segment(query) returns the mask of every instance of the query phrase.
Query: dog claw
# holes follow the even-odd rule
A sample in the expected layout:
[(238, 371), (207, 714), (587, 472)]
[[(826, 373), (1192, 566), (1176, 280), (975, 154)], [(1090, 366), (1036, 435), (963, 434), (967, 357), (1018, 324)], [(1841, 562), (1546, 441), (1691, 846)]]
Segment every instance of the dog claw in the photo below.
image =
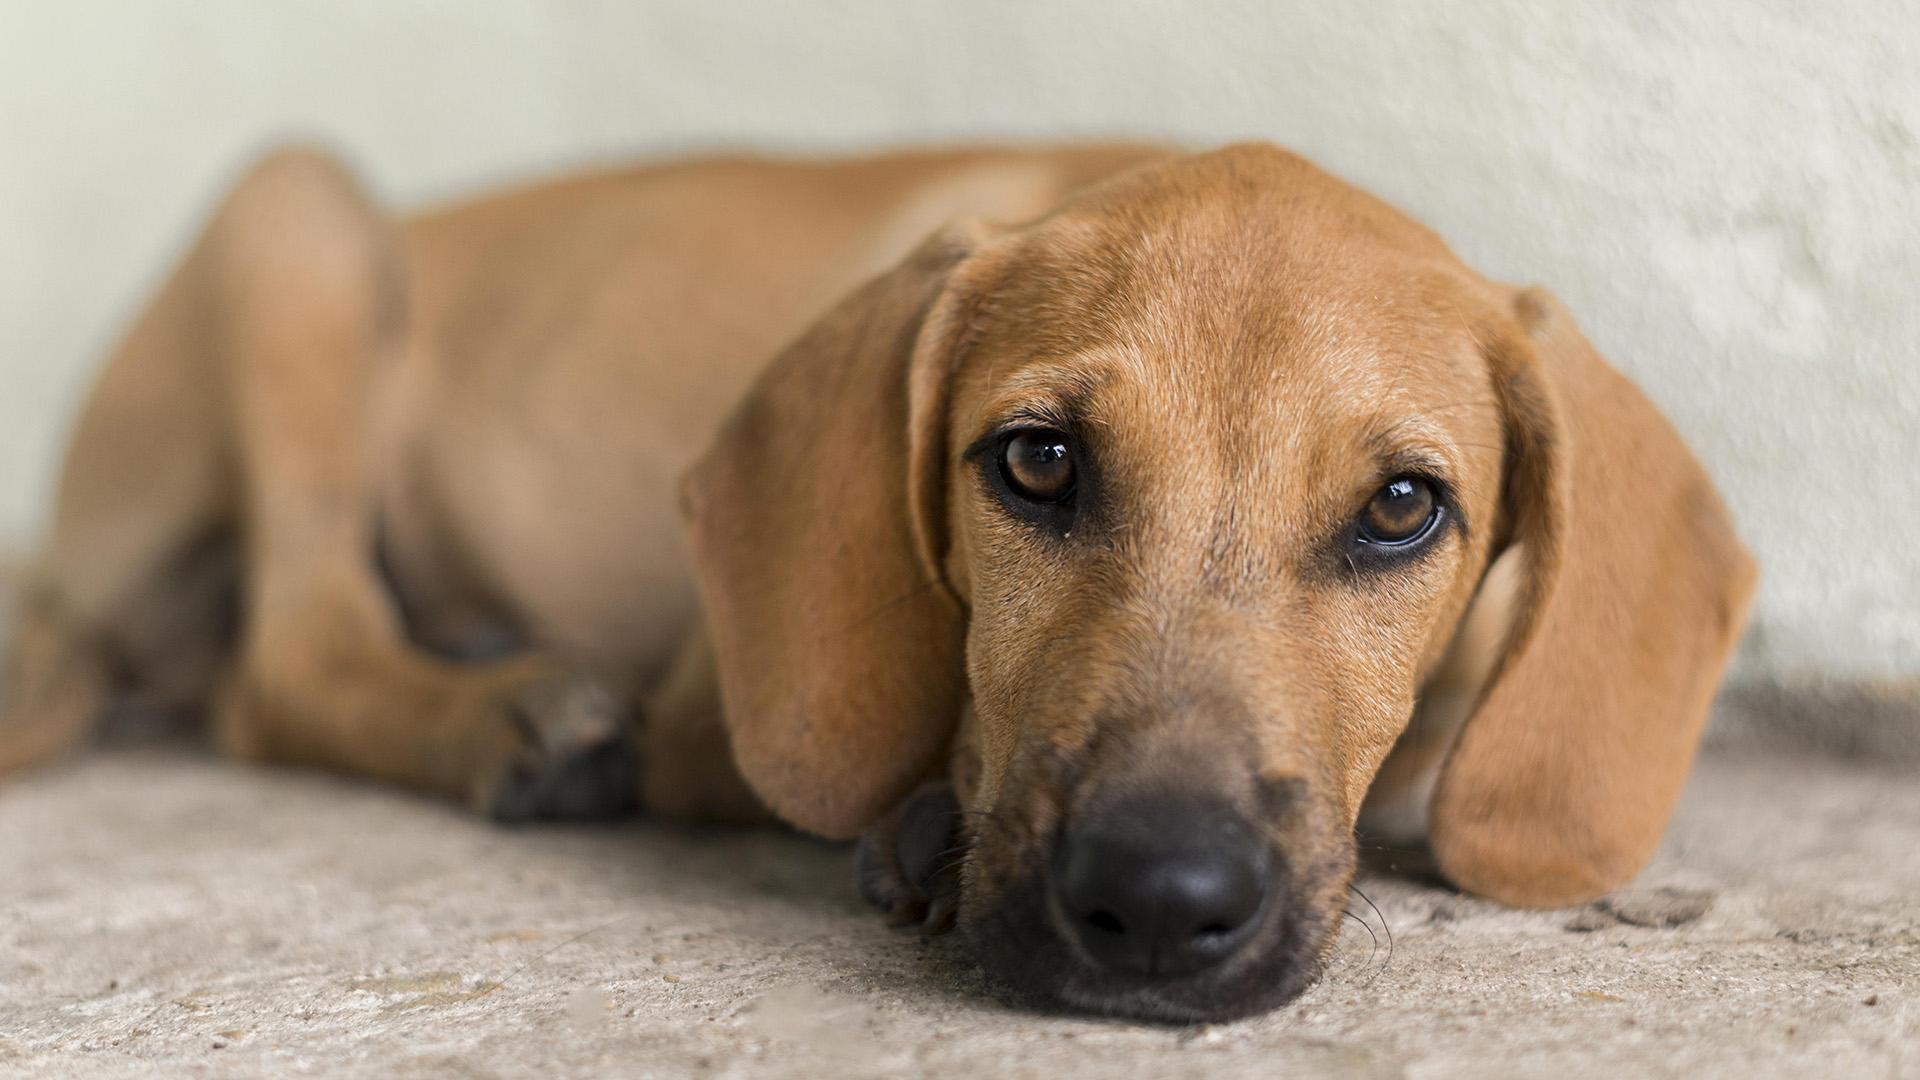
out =
[(892, 925), (918, 927), (923, 934), (936, 935), (951, 929), (957, 916), (959, 877), (965, 842), (959, 804), (950, 785), (931, 782), (917, 789), (863, 835), (856, 850), (856, 870), (863, 897), (884, 912)]
[(483, 809), (498, 822), (522, 822), (540, 819), (583, 821), (615, 819), (633, 809), (639, 766), (629, 720), (617, 700), (600, 686), (586, 679), (574, 678), (538, 683), (523, 692), (511, 705), (511, 720), (522, 737), (522, 749), (482, 792)]

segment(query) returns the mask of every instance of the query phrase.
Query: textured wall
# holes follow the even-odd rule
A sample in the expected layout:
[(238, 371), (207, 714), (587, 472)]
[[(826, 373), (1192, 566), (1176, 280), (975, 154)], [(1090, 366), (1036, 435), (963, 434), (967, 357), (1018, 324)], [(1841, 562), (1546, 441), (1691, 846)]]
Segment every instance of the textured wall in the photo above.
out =
[(1920, 393), (1920, 11), (1896, 0), (1766, 5), (1732, 0), (1571, 6), (1511, 0), (1452, 5), (1184, 2), (632, 2), (237, 0), (18, 0), (0, 7), (0, 542), (26, 540), (37, 529), (65, 424), (99, 354), (232, 170), (264, 143), (291, 133), (321, 136), (350, 152), (385, 193), (406, 203), (581, 160), (717, 144), (816, 149), (973, 137), (1133, 133), (1207, 142), (1258, 135), (1290, 145), (1413, 211), (1489, 274), (1550, 285), (1604, 350), (1665, 406), (1720, 479), (1767, 572), (1745, 671), (1881, 679), (1920, 677), (1920, 499), (1910, 478)]

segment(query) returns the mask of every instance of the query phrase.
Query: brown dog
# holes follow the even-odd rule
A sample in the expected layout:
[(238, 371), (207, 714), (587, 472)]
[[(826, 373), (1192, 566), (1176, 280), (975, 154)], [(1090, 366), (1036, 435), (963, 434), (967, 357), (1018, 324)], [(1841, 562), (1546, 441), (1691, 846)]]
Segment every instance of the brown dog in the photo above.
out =
[(1355, 824), (1427, 835), (1442, 871), (1461, 887), (1519, 906), (1579, 903), (1632, 877), (1663, 830), (1749, 598), (1754, 573), (1708, 480), (1655, 409), (1598, 358), (1552, 299), (1479, 279), (1426, 230), (1285, 152), (1253, 144), (1190, 157), (1140, 147), (909, 155), (825, 165), (721, 159), (587, 177), (392, 223), (324, 156), (279, 153), (244, 178), (112, 361), (78, 425), (53, 529), (12, 654), (0, 770), (76, 742), (116, 697), (213, 712), (224, 747), (249, 758), (326, 766), (475, 801), (500, 817), (597, 814), (638, 804), (667, 814), (783, 820), (830, 837), (858, 836), (868, 895), (935, 930), (956, 919), (982, 960), (1009, 982), (1079, 1006), (1137, 1016), (1213, 1019), (1268, 1008), (1297, 994), (1324, 961), (1355, 865)]

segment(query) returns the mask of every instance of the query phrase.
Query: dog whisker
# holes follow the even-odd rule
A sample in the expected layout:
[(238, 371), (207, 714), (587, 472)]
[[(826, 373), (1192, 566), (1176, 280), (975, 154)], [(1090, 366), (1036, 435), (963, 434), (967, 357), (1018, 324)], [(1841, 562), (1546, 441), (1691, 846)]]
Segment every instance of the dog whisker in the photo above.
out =
[[(1370, 907), (1381, 922), (1381, 929), (1386, 933), (1388, 950), (1386, 959), (1381, 966), (1380, 971), (1385, 971), (1391, 964), (1394, 952), (1394, 939), (1390, 925), (1381, 909), (1356, 885), (1349, 883), (1347, 888), (1357, 895)], [(1379, 977), (1377, 971), (1373, 978)]]
[(1367, 921), (1349, 908), (1343, 908), (1342, 915), (1354, 921), (1363, 927), (1369, 935), (1372, 942), (1372, 946), (1367, 963), (1368, 967), (1372, 964), (1373, 958), (1378, 954), (1379, 942), (1378, 935)]

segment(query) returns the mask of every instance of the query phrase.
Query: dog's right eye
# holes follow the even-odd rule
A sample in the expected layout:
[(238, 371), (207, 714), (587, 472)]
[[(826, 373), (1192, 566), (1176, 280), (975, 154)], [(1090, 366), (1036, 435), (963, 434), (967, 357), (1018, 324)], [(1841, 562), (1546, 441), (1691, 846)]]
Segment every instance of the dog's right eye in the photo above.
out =
[(1063, 503), (1073, 494), (1075, 479), (1075, 471), (1070, 441), (1066, 433), (1050, 429), (1029, 429), (1016, 432), (1003, 443), (1000, 455), (1000, 470), (1009, 488), (1021, 498), (1040, 503)]
[(1376, 492), (1362, 513), (1358, 538), (1364, 543), (1389, 546), (1404, 546), (1421, 538), (1435, 522), (1439, 506), (1437, 495), (1429, 481), (1416, 477), (1399, 477), (1390, 481)]

